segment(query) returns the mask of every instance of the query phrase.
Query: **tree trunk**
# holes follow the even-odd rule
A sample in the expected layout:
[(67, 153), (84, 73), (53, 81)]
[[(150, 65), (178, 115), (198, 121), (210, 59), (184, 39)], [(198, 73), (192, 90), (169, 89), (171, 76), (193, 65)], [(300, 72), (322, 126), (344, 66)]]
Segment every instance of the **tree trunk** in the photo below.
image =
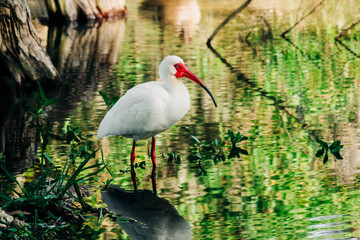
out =
[(15, 80), (20, 86), (29, 85), (33, 85), (37, 81), (54, 80), (58, 79), (58, 74), (49, 57), (40, 44), (40, 39), (37, 37), (35, 29), (31, 21), (30, 11), (26, 0), (1, 0), (0, 3), (0, 78), (2, 85), (5, 79)]
[(83, 20), (87, 21), (91, 21), (100, 20), (104, 18), (108, 18), (119, 17), (123, 16), (127, 14), (125, 3), (125, 0), (45, 0), (46, 5), (51, 22), (58, 19), (62, 19), (66, 21), (75, 22)]

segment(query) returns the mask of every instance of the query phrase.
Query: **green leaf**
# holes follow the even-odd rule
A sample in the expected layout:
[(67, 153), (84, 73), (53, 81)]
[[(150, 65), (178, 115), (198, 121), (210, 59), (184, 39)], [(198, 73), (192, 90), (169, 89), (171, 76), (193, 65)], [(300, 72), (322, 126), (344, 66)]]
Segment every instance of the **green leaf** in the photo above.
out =
[(85, 167), (84, 167), (82, 171), (93, 168), (97, 168), (101, 166), (103, 166), (103, 164), (101, 163), (97, 163), (92, 165), (91, 166)]
[(34, 117), (36, 117), (36, 114), (35, 114), (30, 111), (27, 112)]
[(316, 157), (321, 157), (324, 153), (324, 148), (322, 148), (318, 150), (315, 156)]
[(200, 141), (196, 136), (192, 135), (190, 136), (195, 140), (198, 145), (200, 144)]
[(57, 195), (51, 194), (53, 195), (48, 195), (44, 196), (44, 199), (48, 200), (49, 199), (56, 199), (57, 197)]
[(41, 189), (40, 188), (46, 184), (46, 180), (49, 175), (49, 174), (51, 170), (51, 168), (47, 168), (43, 173), (39, 179), (34, 183), (36, 184), (33, 184), (33, 188), (32, 186), (33, 191), (37, 191)]
[(105, 166), (103, 166), (103, 167), (97, 170), (96, 171), (86, 175), (86, 176), (81, 177), (77, 180), (78, 184), (80, 180), (86, 180), (90, 178), (92, 176), (96, 175), (100, 172), (104, 170), (102, 169), (105, 169)]
[(172, 161), (174, 158), (174, 153), (167, 153), (168, 157), (168, 161)]
[[(20, 184), (14, 176), (3, 167), (0, 167), (11, 180), (16, 183), (22, 192), (27, 196), (29, 196), (28, 192), (23, 188), (22, 188)], [(18, 193), (15, 191), (14, 191), (14, 192)]]
[(318, 142), (321, 146), (322, 147), (327, 151), (329, 147), (328, 148), (328, 144), (318, 139), (315, 141)]
[(323, 164), (326, 164), (328, 161), (328, 154), (327, 151), (323, 160)]
[(49, 155), (47, 153), (43, 153), (43, 154), (48, 161), (53, 165), (54, 165), (54, 164), (51, 159)]
[(57, 102), (58, 102), (58, 98), (55, 98), (51, 99), (48, 100), (47, 98), (46, 100), (44, 104), (44, 105), (48, 106), (53, 104)]
[(0, 200), (2, 197), (3, 200), (8, 201), (12, 201), (12, 198), (11, 198), (2, 192), (0, 190)]
[(41, 108), (37, 110), (36, 115), (39, 115), (44, 112), (44, 109)]
[(38, 87), (39, 85), (38, 89), (39, 87), (39, 93), (42, 100), (45, 100), (46, 99), (44, 91), (41, 85), (39, 83)]
[(332, 154), (334, 155), (336, 159), (341, 160), (343, 159), (341, 155), (339, 154), (341, 153), (336, 152)]
[(339, 146), (340, 146), (341, 141), (339, 140), (334, 140), (334, 142), (329, 146), (330, 150), (335, 149)]
[(250, 139), (246, 136), (242, 136), (240, 139), (240, 141), (244, 141)]
[(108, 98), (106, 93), (101, 91), (99, 91), (99, 94), (103, 99), (106, 105), (108, 106), (109, 102), (109, 98)]
[(139, 167), (143, 169), (145, 169), (146, 163), (147, 162), (143, 161), (141, 163), (140, 161)]
[(114, 106), (119, 99), (121, 97), (118, 96), (114, 97), (114, 98), (110, 100), (109, 104), (110, 106), (108, 107), (110, 107)]
[(213, 141), (213, 144), (215, 147), (219, 147), (220, 143), (219, 145), (219, 141), (220, 140), (216, 139)]
[(244, 149), (241, 149), (240, 147), (239, 152), (244, 155), (248, 155), (248, 151)]
[(329, 151), (331, 151), (331, 153), (339, 153), (340, 151), (343, 147), (343, 145), (339, 145), (337, 146)]
[[(66, 192), (76, 181), (76, 179), (85, 166), (93, 156), (93, 154), (90, 154), (83, 160), (74, 172), (66, 183), (64, 187), (62, 187), (62, 190), (58, 197), (62, 198), (65, 194)], [(67, 175), (67, 173), (71, 165), (71, 162), (70, 164), (65, 175)], [(82, 151), (85, 146), (84, 146), (78, 151), (80, 152)], [(76, 157), (78, 156), (77, 154), (73, 160), (72, 158), (72, 162), (74, 162)], [(87, 177), (95, 174), (90, 174), (86, 176), (84, 177)], [(98, 151), (97, 149), (94, 153)]]
[(198, 159), (202, 159), (203, 158), (200, 152), (197, 152), (194, 156)]
[(102, 148), (100, 148), (101, 156), (101, 160), (106, 169), (111, 176), (111, 177), (115, 177), (114, 176), (110, 171), (106, 163), (105, 164), (104, 156)]
[(228, 140), (230, 138), (234, 138), (234, 132), (229, 129), (227, 133), (228, 137), (227, 136)]

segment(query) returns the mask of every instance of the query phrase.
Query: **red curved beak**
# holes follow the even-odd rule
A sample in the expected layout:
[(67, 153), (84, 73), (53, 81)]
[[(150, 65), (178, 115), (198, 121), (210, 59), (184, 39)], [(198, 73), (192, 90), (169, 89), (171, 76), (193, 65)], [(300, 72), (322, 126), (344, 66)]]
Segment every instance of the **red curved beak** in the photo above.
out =
[(212, 100), (214, 103), (215, 107), (217, 107), (217, 103), (216, 103), (215, 99), (210, 91), (204, 84), (197, 76), (187, 69), (183, 70), (183, 76), (187, 77), (188, 78), (193, 81), (199, 85), (209, 94), (212, 99)]

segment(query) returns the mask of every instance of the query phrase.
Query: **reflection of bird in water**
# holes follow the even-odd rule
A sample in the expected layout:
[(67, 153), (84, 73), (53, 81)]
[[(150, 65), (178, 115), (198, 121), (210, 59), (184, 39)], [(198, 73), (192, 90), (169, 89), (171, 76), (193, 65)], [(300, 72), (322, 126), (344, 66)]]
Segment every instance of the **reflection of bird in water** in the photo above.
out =
[(136, 175), (134, 169), (135, 151), (136, 141), (145, 139), (152, 137), (151, 159), (153, 163), (152, 178), (154, 194), (156, 190), (155, 170), (156, 168), (155, 143), (155, 135), (168, 129), (185, 115), (190, 107), (190, 98), (187, 89), (179, 78), (186, 77), (192, 80), (206, 90), (213, 100), (216, 107), (215, 100), (208, 88), (191, 72), (187, 69), (182, 59), (176, 56), (167, 56), (161, 63), (159, 67), (159, 74), (162, 81), (153, 81), (141, 84), (134, 87), (127, 91), (108, 112), (102, 121), (99, 127), (97, 137), (100, 138), (115, 135), (121, 135), (125, 137), (133, 138), (133, 146), (131, 154), (131, 166), (132, 180), (136, 192)]
[(129, 219), (129, 222), (118, 221), (119, 224), (133, 240), (146, 239), (178, 239), (180, 240), (191, 239), (191, 229), (188, 223), (168, 201), (153, 194), (151, 191), (147, 190), (140, 191), (136, 193), (130, 193), (126, 192), (117, 186), (111, 185), (109, 189), (101, 191), (102, 196), (110, 211)]
[(201, 16), (200, 6), (196, 0), (145, 0), (142, 4), (141, 10), (155, 10), (156, 17), (160, 15), (165, 25), (171, 25), (176, 27), (183, 35), (184, 41), (189, 41), (193, 38), (194, 33), (199, 27)]

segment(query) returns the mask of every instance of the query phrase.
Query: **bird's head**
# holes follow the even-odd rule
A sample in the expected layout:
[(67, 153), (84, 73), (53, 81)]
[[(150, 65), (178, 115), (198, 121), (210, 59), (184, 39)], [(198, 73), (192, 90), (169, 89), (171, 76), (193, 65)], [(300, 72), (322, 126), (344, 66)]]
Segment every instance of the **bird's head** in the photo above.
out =
[(191, 80), (199, 85), (209, 94), (212, 99), (214, 103), (215, 107), (217, 107), (216, 101), (215, 100), (211, 92), (210, 91), (198, 77), (189, 70), (187, 68), (184, 63), (184, 62), (180, 57), (172, 55), (165, 57), (164, 59), (161, 63), (159, 68), (160, 76), (160, 78), (162, 74), (169, 75), (169, 74), (175, 76), (176, 78), (180, 78), (185, 77)]

